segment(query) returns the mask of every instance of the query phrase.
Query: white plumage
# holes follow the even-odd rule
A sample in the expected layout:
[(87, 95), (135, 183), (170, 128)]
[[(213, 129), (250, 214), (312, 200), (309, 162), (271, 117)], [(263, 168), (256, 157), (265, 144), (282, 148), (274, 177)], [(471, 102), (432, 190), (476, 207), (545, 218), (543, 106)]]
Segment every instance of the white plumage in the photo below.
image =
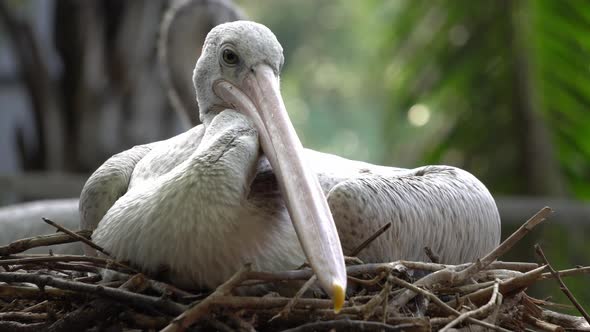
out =
[[(212, 85), (219, 79), (230, 81), (239, 88), (250, 67), (252, 74), (260, 63), (275, 71), (276, 80), (282, 63), (282, 50), (271, 31), (260, 25), (250, 22), (234, 22), (215, 27), (208, 37), (194, 76), (203, 124), (170, 139), (136, 147), (112, 157), (89, 178), (80, 197), (81, 227), (94, 230), (93, 240), (119, 259), (128, 261), (150, 273), (165, 271), (172, 281), (187, 287), (214, 287), (224, 281), (245, 263), (251, 262), (259, 270), (278, 270), (295, 268), (306, 260), (273, 171), (261, 149), (262, 134), (252, 118), (232, 109), (232, 105), (213, 94)], [(345, 254), (385, 224), (391, 221), (392, 227), (361, 253), (360, 258), (368, 262), (392, 261), (397, 259), (426, 260), (423, 247), (428, 246), (446, 263), (457, 263), (475, 260), (494, 248), (500, 241), (500, 220), (495, 203), (485, 186), (469, 173), (450, 166), (428, 166), (411, 170), (378, 166), (305, 149), (304, 159), (318, 179), (330, 207)], [(229, 42), (242, 62), (237, 68), (224, 66), (220, 59), (222, 49)]]

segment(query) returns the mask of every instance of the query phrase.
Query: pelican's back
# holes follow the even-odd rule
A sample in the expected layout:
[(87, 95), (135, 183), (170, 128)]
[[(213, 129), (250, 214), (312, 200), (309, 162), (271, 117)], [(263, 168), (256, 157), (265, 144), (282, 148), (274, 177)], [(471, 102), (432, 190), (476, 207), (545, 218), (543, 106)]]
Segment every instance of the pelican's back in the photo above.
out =
[(345, 253), (349, 252), (386, 223), (391, 222), (393, 226), (370, 245), (359, 257), (369, 262), (380, 262), (401, 259), (428, 261), (423, 248), (427, 246), (440, 256), (441, 262), (454, 264), (472, 261), (482, 257), (498, 245), (500, 238), (500, 217), (494, 200), (485, 186), (471, 174), (458, 168), (447, 166), (428, 166), (402, 172), (397, 169), (389, 177), (381, 172), (377, 175), (367, 171), (364, 175), (339, 183), (328, 193), (328, 201), (336, 222)]

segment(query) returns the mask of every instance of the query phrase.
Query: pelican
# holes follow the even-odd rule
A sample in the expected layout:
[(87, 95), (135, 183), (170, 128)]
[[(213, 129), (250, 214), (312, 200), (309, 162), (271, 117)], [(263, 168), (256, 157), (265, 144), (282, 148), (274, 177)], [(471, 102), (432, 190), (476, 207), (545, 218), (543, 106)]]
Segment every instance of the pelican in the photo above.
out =
[[(226, 280), (246, 263), (252, 263), (256, 269), (270, 271), (293, 269), (307, 260), (318, 277), (320, 285), (333, 300), (336, 310), (343, 304), (346, 275), (343, 256), (386, 223), (392, 222), (392, 227), (361, 253), (360, 258), (367, 262), (380, 262), (400, 259), (425, 260), (424, 246), (430, 247), (444, 263), (461, 263), (475, 260), (494, 248), (500, 240), (500, 219), (494, 200), (484, 185), (468, 172), (451, 166), (429, 166), (411, 169), (377, 166), (303, 148), (288, 117), (279, 89), (279, 76), (283, 62), (282, 47), (273, 33), (261, 24), (245, 21), (220, 24), (209, 32), (194, 71), (193, 79), (202, 124), (170, 139), (139, 146), (113, 156), (92, 174), (82, 190), (79, 205), (81, 228), (94, 230), (92, 239), (117, 259), (128, 261), (150, 274), (165, 270), (172, 283), (185, 287), (215, 287)], [(89, 247), (86, 254), (96, 254)]]

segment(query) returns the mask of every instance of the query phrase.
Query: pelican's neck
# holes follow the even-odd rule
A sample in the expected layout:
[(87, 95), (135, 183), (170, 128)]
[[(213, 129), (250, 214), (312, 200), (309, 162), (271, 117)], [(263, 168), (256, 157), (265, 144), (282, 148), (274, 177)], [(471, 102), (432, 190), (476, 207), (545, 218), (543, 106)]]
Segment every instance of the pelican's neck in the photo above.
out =
[(205, 126), (203, 127), (208, 128), (217, 114), (217, 112), (214, 113), (213, 111), (202, 108), (199, 105), (199, 109), (204, 111), (200, 111), (199, 116), (201, 123)]
[(203, 103), (198, 105), (200, 110), (199, 117), (201, 122), (207, 129), (213, 121), (213, 119), (226, 109), (233, 109), (228, 105), (223, 105), (222, 103), (208, 104)]

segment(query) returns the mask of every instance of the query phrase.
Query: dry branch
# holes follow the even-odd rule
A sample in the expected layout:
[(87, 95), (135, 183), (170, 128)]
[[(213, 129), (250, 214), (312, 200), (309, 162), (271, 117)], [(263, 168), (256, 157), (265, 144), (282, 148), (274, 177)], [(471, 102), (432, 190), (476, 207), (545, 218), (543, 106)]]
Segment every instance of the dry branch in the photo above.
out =
[(545, 255), (539, 244), (535, 244), (535, 249), (537, 253), (548, 267), (551, 273), (558, 282), (560, 286), (560, 288), (576, 308), (579, 311), (590, 325), (590, 317), (571, 292), (567, 287), (561, 278), (559, 274), (551, 265)]
[(112, 256), (107, 252), (104, 249), (93, 242), (88, 238), (80, 236), (75, 232), (71, 231), (47, 218), (42, 218), (43, 221), (48, 224), (56, 228), (60, 231), (81, 242), (93, 248), (110, 257)]
[[(459, 270), (455, 267), (449, 267), (428, 275), (417, 282), (417, 285), (430, 288), (436, 285), (451, 285), (464, 282), (469, 277), (485, 268), (498, 258), (507, 252), (519, 241), (535, 227), (548, 217), (553, 211), (548, 207), (544, 207), (497, 247), (480, 260), (470, 265), (466, 269)], [(397, 307), (401, 307), (405, 305), (417, 294), (411, 290), (407, 290), (396, 298), (394, 303)]]
[(245, 279), (246, 275), (251, 269), (251, 265), (246, 265), (241, 269), (231, 278), (225, 283), (218, 287), (215, 292), (199, 303), (186, 311), (172, 321), (167, 327), (162, 330), (167, 332), (174, 331), (183, 331), (191, 325), (200, 319), (211, 310), (211, 305), (217, 298), (226, 296)]
[[(583, 267), (578, 267), (570, 269), (563, 270), (557, 271), (557, 273), (560, 277), (564, 277), (573, 276), (584, 274), (590, 274), (590, 266), (587, 266)], [(542, 274), (542, 279), (548, 279), (555, 278), (555, 275), (551, 272), (547, 272)]]
[(416, 326), (410, 323), (393, 326), (384, 323), (367, 321), (357, 320), (344, 320), (324, 321), (310, 323), (299, 326), (298, 327), (286, 330), (283, 332), (303, 332), (326, 331), (340, 330), (349, 331), (392, 331), (406, 331)]
[[(431, 299), (435, 304), (448, 313), (452, 314), (456, 316), (460, 316), (460, 312), (452, 308), (452, 307), (445, 303), (432, 293), (418, 287), (403, 280), (397, 278), (393, 278), (395, 283), (414, 292), (419, 293)], [(485, 327), (499, 331), (509, 331), (502, 328), (486, 322), (475, 319), (471, 317), (467, 317), (466, 319), (471, 322)]]
[(272, 317), (270, 321), (271, 321), (275, 319), (283, 317), (287, 317), (294, 306), (297, 302), (303, 295), (317, 280), (317, 276), (315, 274), (307, 281), (306, 281), (304, 285), (299, 289), (295, 295), (283, 309), (276, 315)]
[(99, 257), (72, 255), (12, 255), (7, 257), (4, 259), (0, 260), (0, 266), (13, 265), (22, 265), (38, 263), (53, 262), (89, 262), (98, 265), (103, 268), (110, 269), (124, 273), (138, 273), (140, 272), (120, 263), (112, 260)]
[[(5, 256), (17, 254), (33, 248), (68, 243), (80, 241), (80, 238), (72, 238), (72, 236), (65, 234), (52, 234), (50, 235), (42, 235), (34, 237), (22, 239), (11, 243), (5, 246), (0, 246), (0, 256)], [(78, 237), (89, 239), (92, 232), (87, 230), (82, 230), (74, 232)]]
[[(445, 332), (456, 325), (462, 322), (471, 317), (480, 315), (486, 313), (493, 308), (500, 305), (502, 296), (499, 292), (499, 280), (496, 280), (493, 287), (493, 292), (491, 297), (487, 304), (477, 309), (473, 310), (463, 313), (446, 325), (439, 331)], [(499, 297), (500, 301), (496, 301)]]
[[(114, 304), (104, 299), (100, 298), (94, 300), (61, 318), (51, 325), (48, 329), (49, 332), (68, 331), (77, 330), (79, 331), (86, 330), (93, 326), (95, 322), (105, 320), (116, 313), (121, 311), (123, 305), (119, 303)], [(136, 292), (144, 288), (145, 280), (141, 275), (136, 275), (119, 287), (122, 290)]]
[(479, 260), (464, 270), (458, 273), (459, 280), (463, 280), (486, 267), (498, 258), (506, 253), (517, 243), (523, 238), (535, 227), (545, 220), (553, 211), (550, 207), (545, 207), (528, 220), (518, 229), (497, 247), (480, 260)]
[(4, 321), (8, 320), (28, 323), (33, 322), (38, 322), (47, 320), (48, 316), (46, 313), (35, 313), (25, 312), (19, 311), (21, 312), (0, 312), (0, 321)]
[(392, 224), (391, 221), (380, 228), (373, 234), (353, 250), (351, 252), (348, 256), (358, 256), (359, 253), (367, 247), (377, 238), (390, 228)]
[(47, 286), (52, 286), (59, 289), (68, 290), (84, 294), (91, 294), (103, 297), (107, 297), (139, 308), (160, 310), (166, 313), (174, 315), (184, 311), (183, 306), (173, 302), (127, 291), (120, 289), (113, 288), (100, 285), (94, 285), (52, 277), (47, 275), (42, 275), (26, 273), (0, 272), (0, 281), (8, 283), (31, 283), (37, 285), (41, 291)]

